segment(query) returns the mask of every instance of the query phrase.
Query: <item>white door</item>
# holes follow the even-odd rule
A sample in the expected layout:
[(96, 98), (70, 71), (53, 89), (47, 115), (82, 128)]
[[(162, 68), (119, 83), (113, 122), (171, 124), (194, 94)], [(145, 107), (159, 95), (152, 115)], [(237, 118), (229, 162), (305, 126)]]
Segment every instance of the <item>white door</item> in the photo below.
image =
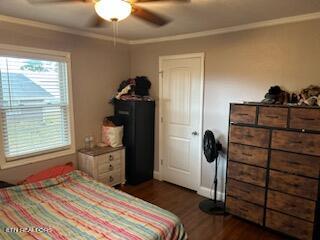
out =
[(202, 134), (202, 111), (204, 58), (203, 54), (191, 54), (189, 55), (184, 55), (160, 57), (160, 147), (160, 151), (161, 175), (163, 180), (197, 191), (200, 184), (201, 158)]

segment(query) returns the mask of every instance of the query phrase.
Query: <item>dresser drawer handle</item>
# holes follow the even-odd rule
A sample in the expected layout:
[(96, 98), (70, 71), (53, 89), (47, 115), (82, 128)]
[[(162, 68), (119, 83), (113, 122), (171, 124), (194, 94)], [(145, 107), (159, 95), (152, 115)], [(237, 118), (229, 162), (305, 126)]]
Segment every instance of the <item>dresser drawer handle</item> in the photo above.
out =
[(314, 121), (317, 119), (312, 118), (300, 117), (298, 117), (302, 120), (307, 121)]
[(110, 183), (111, 182), (115, 181), (114, 180), (114, 179), (111, 175), (109, 178)]
[(242, 208), (240, 206), (239, 210), (246, 213), (248, 212), (248, 209)]
[(245, 156), (252, 157), (254, 155), (247, 153), (243, 152), (241, 153)]
[(295, 188), (299, 188), (301, 186), (298, 184), (293, 183), (289, 183), (287, 184)]
[(250, 191), (249, 190), (241, 189), (239, 190), (247, 194), (250, 194)]
[(248, 138), (252, 138), (254, 137), (250, 134), (245, 134), (247, 135), (243, 135)]
[(287, 226), (291, 229), (296, 227), (292, 224), (288, 224)]
[(109, 160), (112, 161), (114, 159), (112, 155), (109, 155)]
[(296, 144), (302, 144), (302, 141), (289, 141), (289, 143)]
[(239, 116), (248, 116), (250, 114), (244, 113), (238, 113)]
[(267, 118), (276, 119), (280, 118), (279, 117), (279, 116), (270, 115), (266, 115)]
[(109, 169), (111, 172), (114, 168), (110, 163), (109, 168)]
[(301, 163), (292, 161), (291, 161), (286, 162), (293, 165), (299, 165), (300, 167)]

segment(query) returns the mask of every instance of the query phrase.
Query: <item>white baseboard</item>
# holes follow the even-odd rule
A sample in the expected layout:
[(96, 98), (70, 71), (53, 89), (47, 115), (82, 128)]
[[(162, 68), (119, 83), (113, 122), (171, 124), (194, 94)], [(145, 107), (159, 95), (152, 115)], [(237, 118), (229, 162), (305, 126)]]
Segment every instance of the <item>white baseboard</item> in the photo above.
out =
[(159, 171), (154, 171), (153, 174), (153, 178), (157, 180), (161, 181), (160, 175)]
[[(203, 196), (207, 198), (212, 198), (210, 194), (211, 192), (213, 195), (213, 191), (209, 188), (201, 186), (200, 185), (198, 192), (197, 190), (197, 194)], [(220, 200), (224, 200), (225, 194), (221, 192), (218, 192), (217, 195), (217, 199)]]

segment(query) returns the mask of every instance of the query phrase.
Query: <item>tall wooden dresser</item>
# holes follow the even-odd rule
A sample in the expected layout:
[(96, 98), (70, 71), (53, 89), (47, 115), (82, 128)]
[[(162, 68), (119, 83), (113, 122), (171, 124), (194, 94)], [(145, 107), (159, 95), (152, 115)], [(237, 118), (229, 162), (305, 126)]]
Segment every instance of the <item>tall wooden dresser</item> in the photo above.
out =
[(226, 209), (230, 213), (271, 229), (299, 239), (320, 239), (319, 214), (320, 209), (319, 202), (320, 197), (319, 193), (320, 159), (320, 108), (296, 107), (254, 104), (230, 104), (229, 137), (226, 200)]

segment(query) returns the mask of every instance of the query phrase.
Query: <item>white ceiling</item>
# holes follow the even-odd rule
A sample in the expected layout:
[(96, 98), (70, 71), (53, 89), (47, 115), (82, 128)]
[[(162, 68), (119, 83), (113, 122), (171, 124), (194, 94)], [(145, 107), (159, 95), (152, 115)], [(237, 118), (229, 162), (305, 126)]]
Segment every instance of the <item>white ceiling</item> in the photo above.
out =
[[(127, 19), (119, 23), (119, 37), (128, 40), (136, 40), (177, 35), (217, 29), (268, 20), (305, 14), (312, 13), (320, 11), (320, 0), (191, 0), (191, 3), (176, 3), (170, 2), (140, 3), (139, 5), (174, 20), (164, 27), (154, 27), (142, 21), (131, 16)], [(35, 5), (31, 5), (25, 0), (0, 0), (0, 14), (20, 18), (26, 19), (84, 30), (106, 35), (112, 37), (112, 28), (92, 29), (83, 27), (94, 13), (93, 4), (78, 3)]]

